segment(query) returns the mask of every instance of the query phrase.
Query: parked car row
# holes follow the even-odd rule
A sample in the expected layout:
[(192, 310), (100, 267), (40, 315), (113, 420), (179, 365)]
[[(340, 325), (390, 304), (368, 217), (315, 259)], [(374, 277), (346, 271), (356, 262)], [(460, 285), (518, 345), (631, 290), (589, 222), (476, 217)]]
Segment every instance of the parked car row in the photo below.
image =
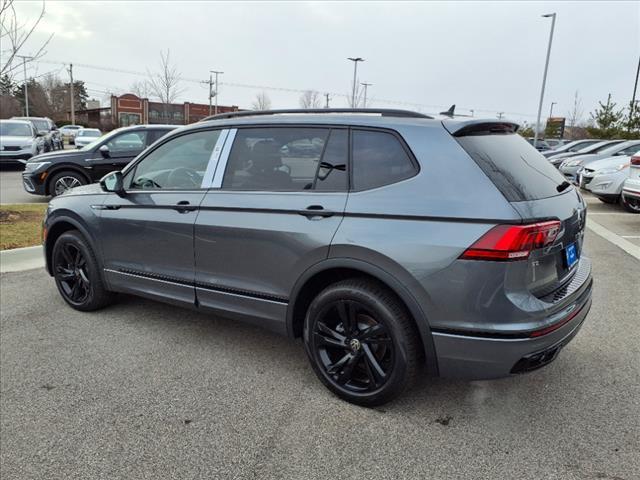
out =
[[(640, 185), (634, 184), (634, 179), (640, 179), (640, 140), (625, 141), (620, 139), (610, 140), (589, 139), (572, 142), (554, 151), (543, 152), (543, 156), (563, 174), (567, 181), (593, 193), (597, 198), (606, 203), (618, 203), (626, 210), (633, 213), (640, 213)], [(627, 193), (623, 195), (624, 183), (629, 180)]]

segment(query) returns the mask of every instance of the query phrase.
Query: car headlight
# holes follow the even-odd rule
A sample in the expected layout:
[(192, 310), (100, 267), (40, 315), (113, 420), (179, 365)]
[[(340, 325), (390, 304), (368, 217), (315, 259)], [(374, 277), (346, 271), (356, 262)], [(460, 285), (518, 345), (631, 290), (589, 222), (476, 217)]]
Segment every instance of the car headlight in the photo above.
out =
[(31, 148), (33, 144), (33, 142), (31, 141), (29, 141), (22, 144), (21, 147), (23, 149)]
[(25, 172), (34, 172), (38, 170), (43, 167), (47, 166), (52, 162), (27, 162), (25, 166)]

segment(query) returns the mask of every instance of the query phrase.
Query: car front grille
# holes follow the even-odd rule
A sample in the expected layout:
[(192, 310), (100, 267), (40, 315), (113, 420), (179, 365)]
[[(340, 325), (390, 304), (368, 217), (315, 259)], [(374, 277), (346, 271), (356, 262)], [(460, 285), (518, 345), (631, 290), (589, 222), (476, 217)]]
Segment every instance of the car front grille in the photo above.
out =
[(21, 147), (17, 146), (5, 146), (1, 149), (4, 151), (20, 151), (21, 149)]

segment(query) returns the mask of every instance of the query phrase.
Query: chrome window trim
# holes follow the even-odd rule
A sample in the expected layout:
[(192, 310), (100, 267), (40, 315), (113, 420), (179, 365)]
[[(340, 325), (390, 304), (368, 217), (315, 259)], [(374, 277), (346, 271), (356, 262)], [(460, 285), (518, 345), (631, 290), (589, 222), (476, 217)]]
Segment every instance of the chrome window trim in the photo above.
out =
[(218, 189), (221, 188), (222, 183), (228, 160), (232, 146), (234, 142), (237, 131), (237, 128), (229, 129), (228, 134), (216, 168), (212, 183), (210, 188), (214, 188)]

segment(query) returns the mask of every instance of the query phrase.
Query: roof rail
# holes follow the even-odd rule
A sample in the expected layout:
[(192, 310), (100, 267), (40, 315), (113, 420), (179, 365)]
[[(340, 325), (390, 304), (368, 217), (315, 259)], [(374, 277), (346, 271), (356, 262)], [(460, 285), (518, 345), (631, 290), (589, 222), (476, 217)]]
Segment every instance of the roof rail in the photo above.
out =
[(327, 108), (321, 109), (318, 108), (314, 109), (287, 109), (254, 111), (242, 111), (223, 113), (206, 117), (200, 121), (218, 120), (242, 117), (275, 115), (280, 114), (333, 114), (337, 113), (350, 114), (376, 114), (382, 116), (408, 118), (415, 118), (432, 119), (433, 117), (417, 112), (407, 110), (393, 109), (357, 108)]

